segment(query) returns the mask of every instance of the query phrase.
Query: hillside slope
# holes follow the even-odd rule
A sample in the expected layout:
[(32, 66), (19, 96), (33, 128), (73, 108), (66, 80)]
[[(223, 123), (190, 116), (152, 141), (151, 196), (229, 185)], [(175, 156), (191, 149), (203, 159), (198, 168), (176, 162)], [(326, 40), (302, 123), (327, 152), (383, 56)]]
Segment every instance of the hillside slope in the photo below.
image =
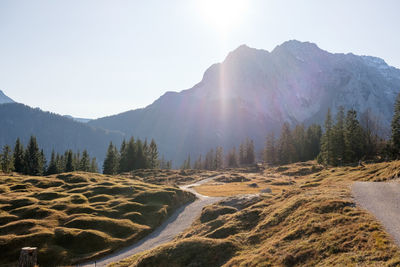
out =
[(389, 128), (395, 99), (400, 87), (400, 70), (389, 66), (381, 59), (367, 56), (358, 56), (351, 54), (333, 54), (323, 50), (311, 43), (295, 41), (287, 41), (270, 52), (242, 46), (230, 53), (222, 63), (212, 65), (205, 73), (202, 80), (192, 88), (179, 92), (168, 92), (146, 108), (131, 111), (91, 121), (90, 125), (107, 129), (120, 131), (126, 134), (141, 137), (155, 138), (161, 150), (168, 158), (176, 160), (178, 164), (190, 153), (194, 157), (220, 144), (226, 149), (238, 144), (246, 137), (253, 138), (257, 147), (262, 146), (268, 131), (278, 132), (283, 122), (312, 124), (310, 123), (322, 123), (327, 110), (331, 108), (334, 114), (341, 104), (347, 109), (354, 108), (361, 114), (369, 108), (381, 124), (384, 134)]
[(123, 134), (102, 129), (97, 129), (93, 127), (53, 113), (31, 108), (22, 104), (11, 103), (0, 105), (0, 146), (7, 145), (13, 145), (18, 137), (21, 138), (22, 142), (26, 145), (31, 135), (35, 135), (41, 148), (43, 148), (46, 155), (49, 156), (53, 148), (56, 152), (63, 153), (69, 149), (82, 152), (86, 148), (92, 157), (96, 157), (99, 163), (102, 163), (106, 153), (108, 145), (110, 141), (118, 145), (122, 142)]

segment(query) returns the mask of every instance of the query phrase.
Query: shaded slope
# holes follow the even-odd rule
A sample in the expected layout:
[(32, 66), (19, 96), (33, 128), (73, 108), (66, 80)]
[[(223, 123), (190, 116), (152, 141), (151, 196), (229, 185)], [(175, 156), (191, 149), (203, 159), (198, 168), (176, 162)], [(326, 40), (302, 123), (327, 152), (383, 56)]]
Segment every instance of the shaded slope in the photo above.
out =
[(79, 150), (82, 152), (86, 148), (92, 157), (96, 157), (100, 164), (104, 158), (107, 148), (110, 141), (118, 145), (122, 140), (123, 134), (102, 129), (98, 129), (72, 120), (56, 114), (42, 111), (39, 109), (34, 109), (24, 105), (16, 104), (6, 104), (0, 105), (0, 146), (7, 144), (14, 145), (16, 139), (20, 137), (23, 143), (26, 145), (31, 135), (35, 135), (41, 148), (45, 151), (46, 155), (50, 155), (52, 149), (60, 153), (64, 153), (66, 149)]

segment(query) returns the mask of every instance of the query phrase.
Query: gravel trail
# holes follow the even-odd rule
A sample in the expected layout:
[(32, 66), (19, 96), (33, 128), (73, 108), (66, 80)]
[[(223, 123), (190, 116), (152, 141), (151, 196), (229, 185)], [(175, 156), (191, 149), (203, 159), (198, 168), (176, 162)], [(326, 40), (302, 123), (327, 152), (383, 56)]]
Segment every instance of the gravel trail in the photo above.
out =
[(358, 204), (372, 213), (383, 225), (387, 231), (394, 239), (397, 245), (400, 246), (400, 182), (355, 182), (352, 187), (352, 192), (355, 199)]
[(176, 210), (172, 216), (167, 219), (164, 223), (143, 239), (132, 245), (121, 250), (115, 252), (96, 261), (80, 265), (78, 266), (106, 266), (111, 263), (121, 260), (135, 254), (158, 246), (171, 241), (179, 234), (189, 227), (193, 222), (201, 213), (203, 207), (215, 203), (224, 199), (223, 197), (210, 197), (202, 195), (196, 192), (192, 187), (197, 186), (201, 184), (206, 183), (215, 178), (216, 177), (211, 177), (192, 184), (179, 187), (183, 190), (189, 191), (196, 195), (198, 199), (191, 203), (185, 205)]

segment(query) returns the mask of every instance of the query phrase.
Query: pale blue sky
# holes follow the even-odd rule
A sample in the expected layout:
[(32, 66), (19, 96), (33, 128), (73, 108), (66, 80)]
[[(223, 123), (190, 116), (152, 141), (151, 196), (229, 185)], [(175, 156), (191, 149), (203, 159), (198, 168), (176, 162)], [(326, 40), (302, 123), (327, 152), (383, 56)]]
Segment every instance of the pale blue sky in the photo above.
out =
[(214, 6), (206, 5), (202, 1), (180, 0), (148, 0), (144, 1), (98, 0), (35, 0), (0, 0), (0, 89), (16, 101), (57, 113), (92, 118), (113, 114), (149, 105), (166, 91), (180, 91), (191, 87), (201, 80), (204, 71), (213, 63), (222, 61), (228, 52), (243, 44), (271, 51), (276, 46), (287, 40), (295, 39), (314, 42), (320, 47), (331, 52), (339, 52), (378, 56), (394, 67), (400, 67), (400, 1), (337, 0), (333, 1), (309, 0), (276, 1), (256, 0), (244, 0), (239, 13), (232, 12), (228, 26), (221, 25), (214, 17), (221, 10), (206, 11)]

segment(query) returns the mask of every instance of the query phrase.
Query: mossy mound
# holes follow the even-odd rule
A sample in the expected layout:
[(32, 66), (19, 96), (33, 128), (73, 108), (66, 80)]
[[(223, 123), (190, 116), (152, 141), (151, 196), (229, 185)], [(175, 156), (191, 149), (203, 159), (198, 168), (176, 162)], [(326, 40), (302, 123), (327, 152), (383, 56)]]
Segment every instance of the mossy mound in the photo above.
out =
[(141, 238), (161, 223), (179, 206), (194, 199), (193, 195), (172, 187), (148, 184), (125, 176), (110, 176), (79, 172), (74, 172), (44, 177), (10, 176), (2, 175), (0, 181), (1, 194), (0, 199), (0, 249), (2, 253), (0, 260), (0, 265), (15, 264), (18, 259), (20, 248), (27, 246), (33, 246), (38, 247), (38, 262), (41, 266), (70, 265), (100, 256), (127, 245)]

